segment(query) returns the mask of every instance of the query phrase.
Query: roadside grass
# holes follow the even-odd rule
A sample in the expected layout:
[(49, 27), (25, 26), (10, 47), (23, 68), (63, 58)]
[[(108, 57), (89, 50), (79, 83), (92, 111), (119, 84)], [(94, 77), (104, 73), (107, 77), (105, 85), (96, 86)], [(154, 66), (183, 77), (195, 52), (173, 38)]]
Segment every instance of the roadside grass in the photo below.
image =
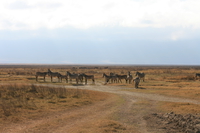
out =
[(57, 111), (70, 108), (78, 107), (94, 103), (94, 102), (99, 101), (105, 100), (108, 96), (108, 94), (102, 92), (98, 92), (86, 90), (74, 89), (67, 89), (63, 87), (51, 87), (41, 86), (31, 85), (15, 84), (11, 84), (9, 85), (1, 85), (0, 88), (0, 122), (3, 123), (6, 121), (16, 122), (20, 120), (27, 119), (32, 119), (41, 115), (41, 114), (48, 113), (53, 111)]
[[(152, 93), (159, 94), (163, 95), (176, 97), (187, 98), (198, 100), (200, 100), (200, 91), (199, 86), (200, 88), (200, 82), (198, 81), (163, 81), (147, 81), (145, 82), (140, 82), (140, 85), (138, 89), (127, 89), (127, 91), (139, 92), (146, 93)], [(125, 87), (131, 87), (131, 85), (129, 85)]]
[(185, 103), (169, 102), (159, 102), (158, 105), (159, 105), (158, 107), (162, 112), (166, 113), (173, 112), (177, 114), (195, 114), (200, 115), (200, 105), (193, 104), (189, 103)]

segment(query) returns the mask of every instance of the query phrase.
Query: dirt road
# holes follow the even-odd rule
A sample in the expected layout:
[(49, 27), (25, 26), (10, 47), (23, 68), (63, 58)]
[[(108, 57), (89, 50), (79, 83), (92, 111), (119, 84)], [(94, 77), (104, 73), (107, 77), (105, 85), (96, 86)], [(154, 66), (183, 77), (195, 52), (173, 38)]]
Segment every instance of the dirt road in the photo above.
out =
[(156, 112), (158, 112), (156, 108), (158, 101), (183, 102), (192, 103), (196, 104), (200, 104), (200, 102), (194, 100), (177, 98), (164, 96), (156, 94), (150, 94), (131, 92), (122, 89), (135, 89), (133, 88), (127, 88), (112, 86), (107, 86), (100, 83), (96, 83), (96, 85), (76, 86), (71, 86), (67, 85), (66, 88), (72, 88), (85, 89), (99, 91), (107, 92), (115, 94), (106, 100), (98, 102), (98, 103), (81, 107), (74, 108), (70, 110), (63, 110), (62, 112), (49, 114), (48, 115), (36, 120), (31, 120), (24, 123), (17, 123), (12, 125), (4, 126), (3, 133), (56, 133), (82, 133), (111, 132), (134, 133), (164, 133), (169, 132), (165, 129), (161, 129), (154, 126), (148, 126), (155, 122), (153, 120), (151, 124), (147, 122), (143, 117)]

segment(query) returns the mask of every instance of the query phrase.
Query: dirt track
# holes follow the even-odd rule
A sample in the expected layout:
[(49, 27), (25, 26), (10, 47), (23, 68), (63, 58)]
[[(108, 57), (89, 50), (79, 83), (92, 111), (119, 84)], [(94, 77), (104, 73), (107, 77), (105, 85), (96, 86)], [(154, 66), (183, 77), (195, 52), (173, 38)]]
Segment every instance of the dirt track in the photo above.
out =
[[(155, 94), (148, 94), (132, 92), (127, 91), (123, 91), (124, 87), (107, 86), (100, 83), (95, 84), (97, 85), (75, 86), (70, 86), (68, 85), (64, 87), (83, 89), (93, 90), (107, 92), (117, 94), (104, 101), (99, 102), (95, 104), (64, 111), (46, 116), (37, 120), (28, 121), (25, 123), (19, 123), (7, 126), (3, 128), (4, 133), (29, 133), (34, 132), (47, 133), (85, 133), (92, 132), (90, 133), (103, 132), (107, 132), (140, 133), (164, 133), (168, 132), (167, 129), (161, 129), (158, 127), (151, 126), (156, 121), (152, 121), (150, 125), (143, 117), (153, 113), (157, 112), (156, 108), (158, 100), (159, 101), (184, 102), (198, 104), (200, 104), (200, 102), (194, 100), (177, 98), (164, 96)], [(120, 105), (120, 100), (123, 101)], [(128, 89), (133, 89), (132, 87)]]

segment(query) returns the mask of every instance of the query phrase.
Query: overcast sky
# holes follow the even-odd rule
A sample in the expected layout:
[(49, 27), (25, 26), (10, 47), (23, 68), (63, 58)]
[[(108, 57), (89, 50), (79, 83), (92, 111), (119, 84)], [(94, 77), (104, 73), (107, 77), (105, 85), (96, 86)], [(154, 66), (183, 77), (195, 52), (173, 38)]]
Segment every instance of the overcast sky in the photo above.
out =
[(19, 63), (26, 64), (125, 64), (164, 65), (200, 65), (200, 13), (200, 0), (7, 0), (5, 1), (1, 0), (0, 5), (0, 64), (14, 64)]

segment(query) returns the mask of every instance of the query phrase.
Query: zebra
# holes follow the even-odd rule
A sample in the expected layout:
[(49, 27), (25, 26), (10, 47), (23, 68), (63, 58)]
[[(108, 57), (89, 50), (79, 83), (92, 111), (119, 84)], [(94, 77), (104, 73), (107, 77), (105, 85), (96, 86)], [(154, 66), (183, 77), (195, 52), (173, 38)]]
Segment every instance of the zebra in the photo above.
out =
[(45, 78), (47, 74), (47, 72), (36, 72), (36, 76), (35, 74), (36, 78), (36, 81), (38, 81), (38, 76), (43, 76), (43, 79), (45, 83)]
[(62, 79), (65, 79), (67, 84), (68, 82), (68, 77), (69, 76), (65, 75), (60, 74), (60, 79), (62, 83)]
[(111, 83), (114, 83), (112, 82), (116, 83), (117, 82), (117, 78), (116, 74), (111, 72), (110, 74), (111, 78)]
[(140, 78), (139, 77), (135, 77), (137, 78), (133, 79), (135, 86), (135, 88), (138, 88), (140, 82)]
[(133, 79), (133, 77), (130, 72), (129, 70), (128, 75), (128, 76), (126, 80), (126, 83), (129, 82), (129, 85)]
[(68, 70), (67, 72), (67, 77), (68, 75), (71, 83), (73, 78), (74, 79), (75, 79), (77, 84), (78, 84), (79, 76), (80, 75), (73, 73), (72, 75)]
[(51, 82), (54, 80), (52, 79), (53, 77), (57, 77), (58, 78), (58, 82), (60, 82), (60, 80), (61, 74), (57, 72), (51, 72), (50, 68), (49, 70), (48, 68), (48, 75), (51, 77)]
[(141, 80), (142, 78), (144, 83), (145, 73), (141, 73), (137, 71), (136, 73), (136, 77), (137, 75)]
[(196, 73), (195, 75), (196, 81), (198, 77), (199, 79), (200, 77), (200, 73)]
[(116, 75), (118, 79), (118, 84), (119, 82), (119, 80), (122, 84), (122, 81), (121, 80), (124, 79), (125, 79), (126, 83), (127, 81), (127, 75), (120, 75), (116, 74)]
[(105, 84), (107, 84), (112, 77), (113, 76), (109, 76), (104, 73), (103, 74), (103, 79), (105, 76)]
[(82, 84), (84, 76), (82, 73), (81, 73), (79, 73), (78, 75), (78, 79)]
[(94, 85), (95, 82), (94, 75), (86, 75), (85, 73), (81, 74), (84, 76), (85, 80), (85, 84), (87, 84), (87, 80), (90, 79), (92, 79)]

